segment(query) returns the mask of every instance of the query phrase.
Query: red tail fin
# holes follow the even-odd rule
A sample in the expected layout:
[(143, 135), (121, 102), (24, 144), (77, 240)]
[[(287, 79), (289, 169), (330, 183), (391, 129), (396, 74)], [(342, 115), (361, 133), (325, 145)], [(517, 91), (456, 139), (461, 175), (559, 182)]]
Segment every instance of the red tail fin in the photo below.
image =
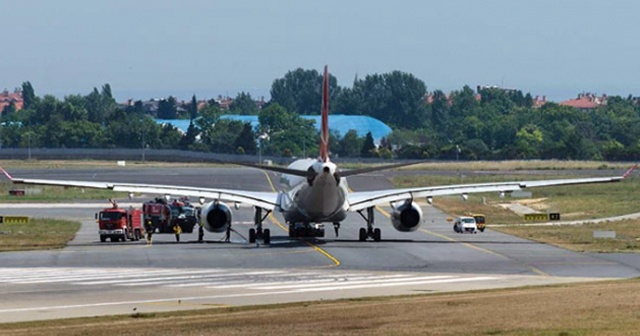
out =
[(320, 158), (322, 162), (329, 162), (329, 157), (328, 155), (329, 151), (328, 147), (329, 139), (328, 116), (329, 90), (329, 84), (328, 67), (325, 65), (324, 71), (323, 88), (322, 104), (321, 119), (321, 135), (319, 151), (320, 151)]

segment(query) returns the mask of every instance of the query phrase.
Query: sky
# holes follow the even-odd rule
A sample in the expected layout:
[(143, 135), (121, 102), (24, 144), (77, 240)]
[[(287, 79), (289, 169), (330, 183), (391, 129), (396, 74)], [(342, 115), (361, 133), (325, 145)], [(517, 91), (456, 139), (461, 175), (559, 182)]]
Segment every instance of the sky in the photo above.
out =
[(248, 91), (254, 98), (268, 97), (272, 81), (297, 68), (321, 70), (326, 63), (340, 86), (351, 87), (354, 79), (398, 70), (410, 73), (425, 82), (428, 90), (459, 91), (463, 86), (494, 85), (517, 89), (557, 101), (573, 98), (582, 92), (640, 96), (640, 19), (640, 1), (628, 0), (599, 1), (591, 0), (440, 0), (331, 0), (315, 1), (293, 0), (90, 0), (0, 0), (0, 90), (17, 88), (25, 81), (31, 81), (37, 95), (51, 94), (61, 97), (71, 94), (86, 94), (108, 82), (117, 100), (158, 98), (173, 95), (186, 100), (194, 94), (201, 100)]

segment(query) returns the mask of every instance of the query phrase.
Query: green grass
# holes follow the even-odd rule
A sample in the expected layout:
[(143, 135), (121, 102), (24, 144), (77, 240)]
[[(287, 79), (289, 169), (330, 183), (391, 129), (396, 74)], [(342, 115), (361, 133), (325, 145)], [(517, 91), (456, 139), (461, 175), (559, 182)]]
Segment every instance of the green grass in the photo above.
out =
[[(120, 192), (115, 192), (111, 190), (68, 187), (29, 185), (15, 185), (8, 182), (0, 183), (0, 201), (5, 202), (59, 202), (77, 200), (106, 200), (110, 198), (114, 198), (119, 199), (128, 197), (128, 193)], [(10, 189), (31, 190), (39, 190), (38, 194), (26, 194), (23, 196), (17, 196), (9, 195)]]
[[(626, 220), (620, 221), (595, 224), (572, 225), (558, 226), (517, 226), (492, 228), (492, 229), (509, 234), (533, 240), (547, 243), (562, 247), (579, 252), (640, 252), (640, 220)], [(616, 231), (616, 239), (593, 238), (593, 231)]]
[[(470, 194), (468, 201), (463, 201), (459, 196), (451, 196), (434, 198), (434, 206), (453, 216), (458, 216), (467, 212), (482, 213), (486, 215), (488, 225), (497, 224), (513, 225), (531, 223), (524, 220), (522, 216), (498, 206), (502, 203), (513, 202), (520, 202), (542, 213), (560, 213), (562, 221), (584, 220), (625, 215), (640, 212), (640, 192), (640, 177), (631, 177), (621, 182), (613, 183), (537, 188), (527, 190), (533, 192), (532, 199), (500, 198), (497, 193), (477, 194)], [(526, 226), (492, 227), (490, 229), (529, 239), (555, 245), (576, 251), (601, 252), (640, 252), (640, 220), (627, 220), (598, 224), (567, 225), (559, 226)], [(495, 181), (527, 180), (577, 177), (564, 174), (550, 176), (546, 175), (526, 176), (521, 175), (479, 176), (424, 176), (396, 177), (393, 181), (396, 186), (401, 187), (469, 183), (481, 183)], [(593, 239), (594, 230), (616, 231), (617, 239)]]
[(0, 224), (0, 252), (13, 251), (41, 250), (56, 249), (63, 248), (75, 235), (79, 229), (81, 224), (79, 222), (62, 220), (31, 218), (29, 223), (21, 224), (10, 224), (6, 223)]
[(351, 335), (355, 334), (372, 335), (637, 335), (640, 316), (637, 307), (640, 297), (640, 280), (632, 280), (531, 287), (404, 296), (337, 300), (240, 307), (222, 307), (214, 309), (157, 313), (138, 312), (128, 315), (96, 317), (4, 324), (0, 325), (0, 335), (153, 335)]
[[(532, 194), (532, 199), (544, 199), (531, 207), (540, 207), (539, 212), (560, 212), (563, 220), (573, 220), (599, 218), (622, 215), (639, 212), (640, 194), (636, 192), (640, 187), (640, 178), (632, 177), (618, 183), (611, 183), (538, 188), (528, 189)], [(510, 224), (523, 222), (522, 218), (510, 212), (496, 209), (497, 204), (501, 203), (528, 200), (508, 197), (500, 198), (498, 193), (485, 193), (483, 194), (469, 194), (469, 198), (466, 202), (457, 196), (434, 198), (434, 205), (453, 215), (458, 215), (471, 210), (491, 215), (490, 223)], [(565, 174), (561, 175), (528, 176), (524, 175), (460, 176), (425, 175), (417, 176), (399, 176), (392, 179), (394, 186), (403, 188), (408, 187), (495, 182), (506, 181), (518, 181), (563, 178), (573, 178), (577, 177)], [(486, 204), (482, 203), (483, 196)]]

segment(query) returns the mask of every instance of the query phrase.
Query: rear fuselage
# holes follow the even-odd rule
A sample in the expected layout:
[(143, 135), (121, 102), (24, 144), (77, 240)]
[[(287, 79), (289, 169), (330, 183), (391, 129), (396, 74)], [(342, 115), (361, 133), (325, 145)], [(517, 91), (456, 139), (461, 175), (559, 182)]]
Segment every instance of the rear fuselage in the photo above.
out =
[(308, 223), (337, 222), (344, 220), (348, 206), (346, 202), (348, 187), (346, 179), (339, 176), (336, 165), (331, 162), (323, 162), (312, 159), (302, 159), (292, 163), (288, 168), (309, 172), (308, 177), (295, 176), (286, 174), (282, 174), (281, 183), (285, 188), (281, 195), (280, 209), (286, 221), (290, 223), (304, 222)]

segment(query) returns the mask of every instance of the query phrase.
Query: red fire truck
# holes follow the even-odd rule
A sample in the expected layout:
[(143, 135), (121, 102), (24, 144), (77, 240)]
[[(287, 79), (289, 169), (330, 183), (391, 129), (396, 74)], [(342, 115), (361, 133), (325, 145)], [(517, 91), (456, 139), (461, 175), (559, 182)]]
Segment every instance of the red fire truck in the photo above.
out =
[(139, 240), (145, 233), (142, 223), (142, 210), (131, 207), (128, 209), (119, 208), (116, 202), (112, 200), (112, 207), (104, 209), (95, 215), (99, 228), (100, 241), (104, 243), (108, 237), (112, 243), (113, 242), (131, 240)]
[(176, 200), (170, 203), (162, 198), (156, 198), (153, 200), (144, 202), (142, 209), (144, 223), (150, 223), (152, 228), (159, 233), (174, 233), (173, 229), (173, 225), (178, 224), (181, 228), (183, 233), (192, 233), (194, 227), (197, 223), (197, 211), (186, 199)]

